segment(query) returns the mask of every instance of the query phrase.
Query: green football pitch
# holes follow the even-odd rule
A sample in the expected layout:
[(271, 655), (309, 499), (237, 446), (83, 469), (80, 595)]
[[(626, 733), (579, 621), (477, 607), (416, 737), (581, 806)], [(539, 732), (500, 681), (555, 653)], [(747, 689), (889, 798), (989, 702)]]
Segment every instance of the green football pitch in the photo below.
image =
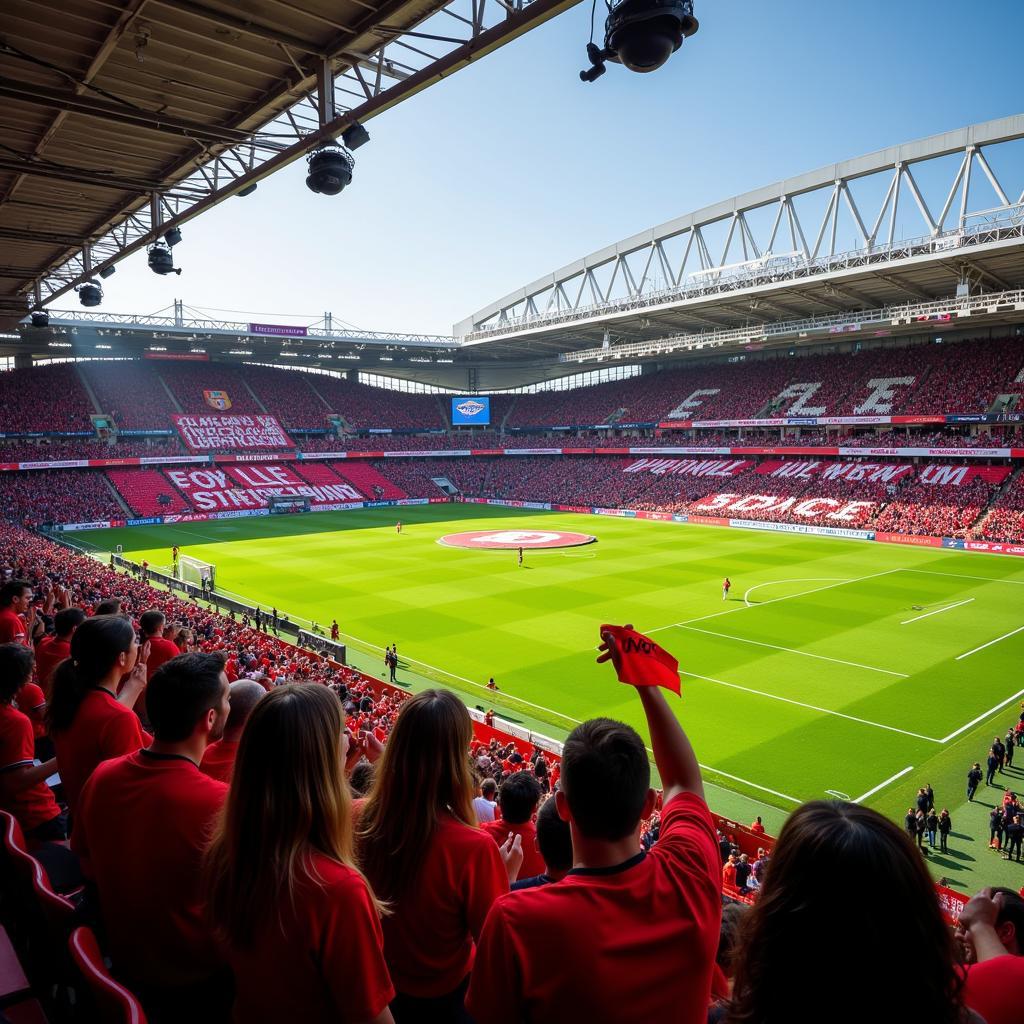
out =
[[(435, 505), (121, 529), (72, 535), (82, 545), (107, 551), (120, 543), (127, 558), (168, 565), (171, 546), (216, 565), (218, 589), (288, 614), (295, 621), (327, 624), (335, 617), (356, 663), (381, 676), (380, 649), (398, 643), (401, 681), (415, 688), (440, 682), (513, 720), (558, 737), (589, 716), (606, 715), (643, 726), (634, 694), (594, 661), (600, 623), (632, 623), (676, 655), (684, 675), (679, 711), (725, 814), (763, 813), (770, 826), (801, 801), (831, 794), (866, 802), (900, 820), (920, 784), (930, 783), (954, 817), (953, 853), (930, 857), (935, 872), (963, 885), (1024, 875), (1024, 868), (1003, 863), (980, 841), (988, 810), (1002, 790), (983, 787), (976, 804), (966, 805), (963, 779), (970, 762), (983, 759), (993, 736), (1016, 722), (1024, 695), (1024, 563), (1014, 558), (750, 531), (466, 505)], [(495, 529), (580, 531), (596, 535), (596, 543), (577, 548), (529, 551), (521, 569), (512, 550), (464, 550), (437, 543), (448, 532)], [(1024, 788), (1024, 773), (1014, 767), (1004, 784)], [(734, 584), (728, 601), (722, 601), (721, 580), (728, 575)], [(492, 675), (501, 689), (496, 695), (481, 688)]]

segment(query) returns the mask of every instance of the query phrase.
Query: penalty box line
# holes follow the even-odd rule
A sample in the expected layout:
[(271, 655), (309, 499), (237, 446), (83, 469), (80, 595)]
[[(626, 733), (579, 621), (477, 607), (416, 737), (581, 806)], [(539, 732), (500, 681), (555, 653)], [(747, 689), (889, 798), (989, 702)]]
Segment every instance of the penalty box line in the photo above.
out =
[(910, 737), (938, 744), (946, 741), (859, 717), (773, 694), (760, 690), (695, 673), (680, 671), (681, 675), (710, 682), (719, 685), (749, 693), (828, 715), (845, 719), (856, 723), (897, 733)]

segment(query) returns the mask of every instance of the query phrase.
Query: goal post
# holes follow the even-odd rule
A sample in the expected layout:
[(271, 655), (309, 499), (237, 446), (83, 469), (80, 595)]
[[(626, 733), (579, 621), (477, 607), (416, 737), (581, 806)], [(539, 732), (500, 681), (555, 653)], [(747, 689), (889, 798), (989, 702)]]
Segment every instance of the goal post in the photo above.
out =
[(303, 512), (309, 512), (311, 508), (310, 498), (304, 496), (272, 495), (268, 496), (267, 504), (270, 514), (283, 514)]
[(216, 565), (184, 554), (180, 554), (178, 560), (178, 567), (177, 576), (179, 580), (203, 587), (205, 581), (209, 589), (213, 589), (216, 584)]

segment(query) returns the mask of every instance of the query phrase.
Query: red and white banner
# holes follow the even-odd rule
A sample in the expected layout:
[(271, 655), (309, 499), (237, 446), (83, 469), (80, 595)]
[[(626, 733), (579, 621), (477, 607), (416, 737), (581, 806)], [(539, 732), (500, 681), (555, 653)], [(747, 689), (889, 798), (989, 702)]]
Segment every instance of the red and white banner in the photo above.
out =
[(623, 468), (625, 473), (647, 472), (657, 475), (681, 475), (697, 477), (733, 477), (752, 464), (751, 460), (646, 458), (642, 458)]
[(361, 502), (365, 499), (354, 487), (346, 483), (312, 485), (299, 477), (284, 465), (268, 465), (252, 466), (235, 465), (224, 468), (212, 468), (168, 470), (166, 475), (197, 511), (210, 512), (224, 510), (263, 508), (271, 496), (308, 497), (313, 506)]
[(193, 451), (208, 451), (228, 449), (254, 449), (288, 448), (295, 447), (275, 416), (263, 414), (249, 415), (220, 415), (200, 416), (175, 414), (172, 418), (178, 431), (186, 445)]
[(887, 464), (871, 462), (844, 462), (817, 459), (811, 460), (767, 461), (755, 468), (757, 474), (783, 479), (812, 480), (810, 479), (841, 480), (852, 482), (870, 482), (888, 484), (897, 482), (914, 472), (914, 467), (907, 464)]
[(757, 519), (765, 516), (775, 519), (782, 515), (804, 521), (857, 526), (865, 522), (877, 506), (877, 502), (861, 500), (851, 500), (822, 497), (802, 497), (753, 494), (717, 493), (691, 505), (691, 511), (699, 515), (718, 513), (733, 518)]
[(932, 464), (921, 468), (918, 479), (919, 483), (935, 486), (965, 486), (977, 478), (993, 484), (1002, 483), (1011, 472), (1011, 466), (976, 466), (964, 465)]

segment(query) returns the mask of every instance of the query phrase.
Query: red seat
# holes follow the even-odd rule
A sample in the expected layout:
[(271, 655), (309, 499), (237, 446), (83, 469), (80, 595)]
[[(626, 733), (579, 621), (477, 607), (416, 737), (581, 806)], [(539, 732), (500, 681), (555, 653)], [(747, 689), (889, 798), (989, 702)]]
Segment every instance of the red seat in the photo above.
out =
[(23, 969), (17, 953), (5, 929), (0, 926), (0, 1006), (27, 998), (31, 992), (31, 987)]
[(69, 949), (74, 962), (92, 995), (99, 1024), (146, 1024), (147, 1018), (141, 1003), (132, 992), (119, 983), (110, 973), (101, 954), (96, 937), (91, 929), (83, 926), (73, 930), (69, 940)]

